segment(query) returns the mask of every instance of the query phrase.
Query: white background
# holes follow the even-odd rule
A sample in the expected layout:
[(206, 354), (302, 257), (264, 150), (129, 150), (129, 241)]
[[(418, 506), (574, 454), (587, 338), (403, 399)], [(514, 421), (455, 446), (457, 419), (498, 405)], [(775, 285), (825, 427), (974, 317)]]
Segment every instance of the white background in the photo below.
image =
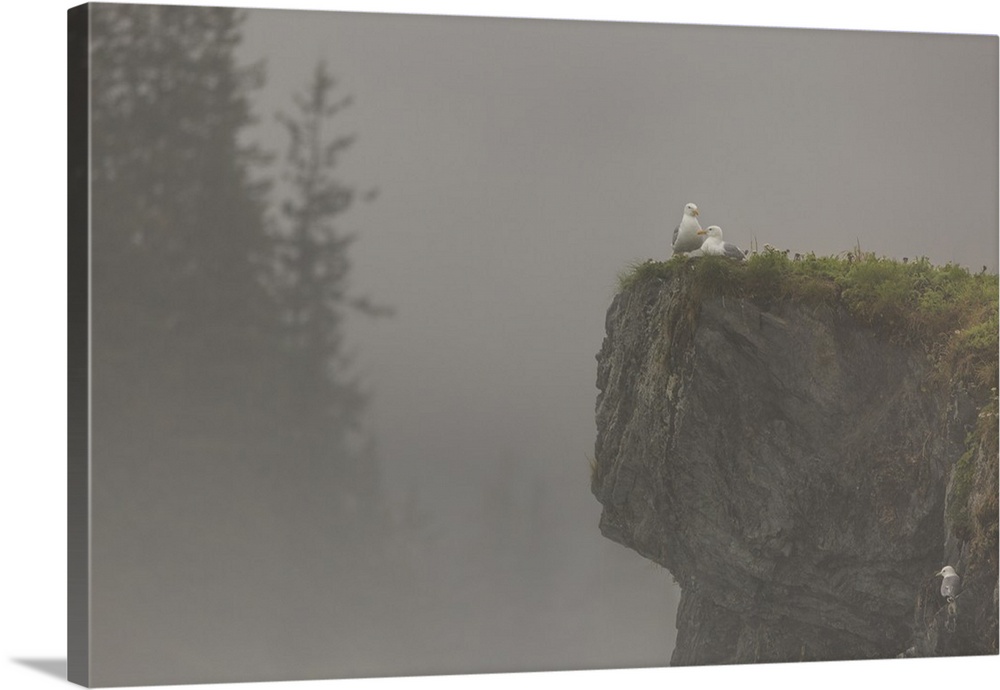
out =
[[(66, 12), (72, 3), (49, 0), (22, 0), (5, 4), (1, 47), (3, 142), (3, 218), (2, 311), (0, 402), (0, 455), (4, 471), (0, 491), (2, 553), (0, 603), (0, 689), (58, 688), (66, 682), (18, 660), (65, 660), (66, 577), (65, 481), (66, 415), (65, 68)], [(768, 1), (742, 2), (692, 0), (682, 5), (638, 0), (592, 1), (523, 0), (295, 1), (268, 0), (251, 4), (262, 7), (644, 21), (686, 23), (998, 34), (998, 11), (984, 2), (953, 0), (943, 3), (848, 1), (824, 4)], [(264, 689), (321, 688), (381, 690), (403, 688), (544, 688), (569, 683), (587, 688), (611, 684), (637, 688), (670, 686), (811, 687), (899, 685), (915, 688), (966, 685), (1000, 675), (1000, 657), (922, 660), (532, 674), (217, 685), (212, 687), (251, 687)], [(247, 5), (222, 0), (212, 3), (190, 0), (184, 4)]]

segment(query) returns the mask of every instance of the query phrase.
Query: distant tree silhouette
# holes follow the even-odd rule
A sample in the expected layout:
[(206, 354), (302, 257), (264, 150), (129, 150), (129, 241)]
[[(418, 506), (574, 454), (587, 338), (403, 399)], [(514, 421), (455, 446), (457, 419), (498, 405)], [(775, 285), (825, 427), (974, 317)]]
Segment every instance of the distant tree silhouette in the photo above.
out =
[(350, 97), (334, 98), (333, 93), (336, 84), (322, 61), (316, 67), (305, 93), (294, 96), (295, 114), (279, 113), (278, 118), (289, 136), (284, 178), (286, 194), (280, 208), (280, 217), (272, 229), (272, 259), (269, 286), (279, 308), (289, 407), (319, 462), (332, 462), (344, 490), (366, 502), (375, 484), (375, 468), (370, 439), (360, 424), (367, 401), (359, 380), (352, 373), (344, 338), (346, 313), (351, 310), (372, 316), (389, 314), (390, 310), (350, 294), (348, 276), (351, 265), (347, 250), (357, 237), (341, 230), (333, 221), (352, 206), (357, 192), (334, 175), (339, 155), (355, 143), (354, 135), (334, 135), (330, 130), (331, 120), (352, 101)]
[(236, 9), (142, 5), (96, 5), (92, 17), (92, 128), (94, 292), (101, 304), (114, 304), (115, 320), (106, 327), (145, 344), (179, 336), (191, 344), (196, 333), (199, 347), (222, 348), (260, 335), (271, 316), (253, 261), (265, 248), (264, 218), (266, 183), (252, 180), (252, 169), (265, 158), (257, 148), (240, 142), (240, 134), (252, 123), (248, 94), (264, 80), (261, 65), (237, 66), (233, 55), (245, 15)]
[(113, 437), (163, 449), (162, 456), (195, 465), (230, 462), (258, 467), (275, 484), (272, 499), (295, 520), (321, 522), (339, 505), (372, 503), (379, 482), (371, 439), (361, 424), (367, 396), (351, 372), (344, 342), (346, 311), (374, 314), (385, 312), (348, 291), (350, 236), (339, 231), (332, 221), (354, 203), (355, 191), (332, 177), (337, 156), (353, 143), (353, 137), (329, 138), (324, 126), (350, 99), (331, 100), (333, 81), (319, 64), (306, 94), (296, 99), (296, 115), (280, 117), (290, 139), (277, 215), (268, 214), (275, 184), (266, 176), (271, 158), (250, 142), (251, 94), (264, 83), (262, 64), (240, 65), (235, 57), (246, 13), (232, 8), (97, 4), (92, 12), (92, 243), (95, 409), (102, 423), (119, 426)]

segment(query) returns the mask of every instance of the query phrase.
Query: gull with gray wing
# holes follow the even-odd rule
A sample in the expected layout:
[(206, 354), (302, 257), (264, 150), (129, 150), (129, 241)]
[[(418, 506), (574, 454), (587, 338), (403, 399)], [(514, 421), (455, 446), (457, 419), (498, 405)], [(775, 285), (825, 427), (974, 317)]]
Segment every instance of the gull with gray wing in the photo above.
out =
[(943, 577), (940, 591), (941, 595), (948, 598), (950, 602), (958, 595), (961, 579), (952, 566), (947, 565), (934, 575)]
[(714, 225), (706, 229), (698, 231), (697, 235), (707, 235), (701, 247), (701, 254), (708, 255), (724, 256), (741, 261), (745, 259), (745, 254), (740, 248), (733, 244), (723, 241), (721, 227)]
[(698, 235), (702, 229), (697, 218), (699, 211), (697, 206), (692, 203), (685, 204), (682, 220), (673, 232), (672, 243), (672, 250), (674, 254), (691, 252), (700, 248), (704, 238)]

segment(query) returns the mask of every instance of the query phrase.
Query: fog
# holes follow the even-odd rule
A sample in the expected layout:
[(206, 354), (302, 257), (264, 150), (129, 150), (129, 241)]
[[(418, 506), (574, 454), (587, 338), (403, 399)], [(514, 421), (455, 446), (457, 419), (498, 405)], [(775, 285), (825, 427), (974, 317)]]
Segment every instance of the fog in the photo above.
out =
[[(329, 538), (339, 523), (309, 498), (318, 480), (337, 483), (338, 474), (274, 474), (264, 463), (235, 471), (236, 459), (210, 467), (191, 458), (225, 455), (226, 428), (207, 431), (214, 451), (165, 451), (139, 475), (124, 427), (100, 420), (119, 416), (118, 399), (96, 397), (95, 435), (106, 431), (107, 477), (132, 498), (107, 490), (107, 540), (95, 567), (116, 584), (95, 600), (114, 612), (95, 628), (95, 654), (129, 682), (176, 678), (149, 650), (169, 647), (195, 680), (666, 666), (673, 647), (678, 590), (668, 572), (599, 535), (600, 506), (590, 493), (588, 460), (594, 445), (595, 363), (618, 273), (636, 259), (669, 257), (669, 237), (687, 201), (699, 204), (703, 226), (721, 224), (730, 242), (833, 255), (859, 246), (882, 255), (997, 269), (997, 39), (981, 37), (251, 10), (235, 53), (244, 65), (264, 59), (266, 79), (249, 100), (259, 121), (242, 136), (279, 155), (288, 142), (276, 117), (304, 87), (321, 59), (337, 81), (334, 93), (354, 100), (332, 120), (335, 131), (359, 138), (337, 161), (336, 177), (373, 193), (334, 221), (359, 239), (350, 247), (350, 290), (394, 309), (391, 318), (348, 315), (344, 329), (354, 374), (370, 397), (362, 421), (374, 444), (380, 529)], [(188, 534), (154, 548), (138, 539), (134, 520), (191, 520), (204, 545), (191, 545)], [(142, 625), (127, 615), (141, 604), (161, 612)], [(203, 598), (158, 587), (169, 580), (192, 586)], [(250, 425), (248, 417), (232, 424), (233, 436)], [(147, 585), (121, 598), (137, 577)], [(183, 542), (187, 561), (169, 552)]]

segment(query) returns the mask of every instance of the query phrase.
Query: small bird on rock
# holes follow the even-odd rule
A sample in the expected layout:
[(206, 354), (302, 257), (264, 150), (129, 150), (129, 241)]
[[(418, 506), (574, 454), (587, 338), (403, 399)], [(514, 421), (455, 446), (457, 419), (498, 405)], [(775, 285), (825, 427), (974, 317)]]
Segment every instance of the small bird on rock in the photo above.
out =
[(958, 594), (960, 587), (961, 579), (952, 566), (946, 565), (934, 576), (942, 576), (943, 578), (940, 591), (941, 595), (947, 598), (950, 603)]

